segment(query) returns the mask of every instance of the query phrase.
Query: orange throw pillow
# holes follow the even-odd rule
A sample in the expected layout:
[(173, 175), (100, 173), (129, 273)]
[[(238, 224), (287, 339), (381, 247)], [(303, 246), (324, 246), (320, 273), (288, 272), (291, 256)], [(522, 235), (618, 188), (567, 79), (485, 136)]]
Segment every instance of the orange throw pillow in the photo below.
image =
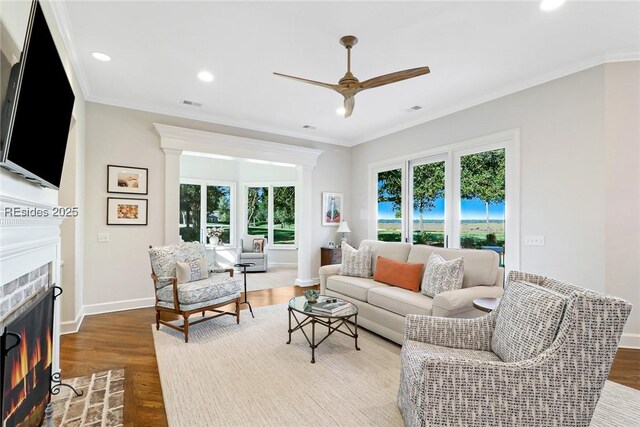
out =
[(374, 280), (380, 282), (410, 290), (417, 293), (420, 289), (423, 269), (423, 264), (419, 263), (406, 263), (393, 260), (379, 256), (377, 259), (376, 270), (374, 276)]

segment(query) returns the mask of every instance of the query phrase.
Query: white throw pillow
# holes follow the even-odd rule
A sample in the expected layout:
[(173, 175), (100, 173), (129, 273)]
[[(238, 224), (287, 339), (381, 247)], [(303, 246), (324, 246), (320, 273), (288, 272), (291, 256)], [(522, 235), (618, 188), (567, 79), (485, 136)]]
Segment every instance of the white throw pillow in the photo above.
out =
[(203, 279), (208, 278), (207, 260), (206, 258), (202, 258), (191, 262), (187, 262), (183, 263), (180, 262), (176, 263), (176, 277), (178, 283), (186, 283)]
[(340, 273), (341, 275), (367, 278), (371, 277), (371, 249), (367, 246), (362, 247), (357, 250), (344, 242), (342, 244), (342, 260)]
[(423, 277), (421, 289), (421, 293), (432, 298), (440, 293), (452, 290), (461, 289), (464, 275), (464, 262), (463, 258), (457, 258), (448, 262), (438, 254), (432, 253), (429, 258)]

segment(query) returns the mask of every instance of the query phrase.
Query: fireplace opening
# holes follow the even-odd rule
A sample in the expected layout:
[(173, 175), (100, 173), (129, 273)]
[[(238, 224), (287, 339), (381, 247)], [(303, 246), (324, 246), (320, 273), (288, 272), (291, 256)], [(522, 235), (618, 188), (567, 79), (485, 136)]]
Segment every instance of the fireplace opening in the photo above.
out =
[(54, 287), (50, 287), (47, 291), (29, 303), (30, 307), (5, 327), (0, 342), (0, 369), (2, 389), (0, 396), (0, 404), (3, 426), (40, 426), (44, 419), (45, 409), (50, 400), (50, 393), (53, 355), (53, 339)]

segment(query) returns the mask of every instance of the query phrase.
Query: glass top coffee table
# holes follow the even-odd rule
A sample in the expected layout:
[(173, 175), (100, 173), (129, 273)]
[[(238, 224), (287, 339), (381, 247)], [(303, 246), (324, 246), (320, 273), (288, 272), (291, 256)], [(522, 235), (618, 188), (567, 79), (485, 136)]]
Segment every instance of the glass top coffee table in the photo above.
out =
[[(350, 337), (354, 338), (356, 350), (360, 350), (357, 343), (358, 336), (357, 323), (358, 308), (354, 305), (350, 303), (350, 308), (334, 314), (320, 313), (312, 310), (313, 305), (330, 300), (334, 300), (337, 302), (348, 302), (338, 298), (323, 296), (319, 296), (317, 302), (310, 304), (304, 296), (291, 298), (288, 304), (289, 324), (289, 339), (287, 344), (291, 344), (291, 333), (300, 330), (304, 335), (312, 351), (311, 363), (315, 363), (315, 349), (334, 332), (338, 332)], [(320, 341), (316, 342), (316, 323), (327, 327), (327, 333)], [(311, 324), (311, 339), (303, 327)], [(353, 317), (354, 328), (353, 330), (347, 322), (347, 320)], [(292, 329), (292, 318), (295, 320), (297, 325)], [(302, 315), (301, 320), (297, 317), (296, 313)]]

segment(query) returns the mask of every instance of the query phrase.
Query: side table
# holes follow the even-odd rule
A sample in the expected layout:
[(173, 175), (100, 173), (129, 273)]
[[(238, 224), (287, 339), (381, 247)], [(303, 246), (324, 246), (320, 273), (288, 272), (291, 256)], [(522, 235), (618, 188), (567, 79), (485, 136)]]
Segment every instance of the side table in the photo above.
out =
[(478, 298), (473, 300), (473, 307), (479, 310), (489, 313), (496, 309), (500, 302), (501, 298)]
[(237, 263), (239, 264), (234, 264), (234, 267), (239, 267), (243, 269), (242, 272), (244, 276), (244, 301), (240, 302), (240, 304), (247, 304), (250, 310), (251, 315), (254, 319), (255, 317), (252, 310), (251, 304), (248, 302), (247, 297), (247, 270), (246, 272), (247, 267), (251, 267), (255, 265), (255, 263)]

